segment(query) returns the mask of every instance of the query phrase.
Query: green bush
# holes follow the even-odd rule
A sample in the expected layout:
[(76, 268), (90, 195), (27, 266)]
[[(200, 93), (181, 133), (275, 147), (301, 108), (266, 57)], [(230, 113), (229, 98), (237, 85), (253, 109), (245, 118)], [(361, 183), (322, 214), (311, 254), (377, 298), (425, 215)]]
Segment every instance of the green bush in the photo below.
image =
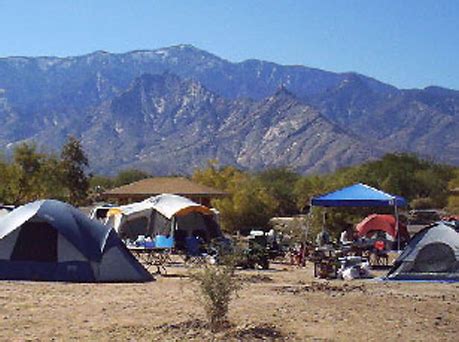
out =
[(415, 198), (417, 199), (413, 199), (410, 203), (410, 207), (413, 209), (428, 209), (435, 208), (437, 207), (434, 201), (430, 198)]
[(197, 284), (200, 291), (200, 300), (203, 304), (210, 328), (213, 332), (221, 330), (227, 322), (227, 320), (229, 305), (236, 292), (240, 287), (240, 283), (234, 274), (234, 265), (223, 265), (217, 266), (213, 265), (209, 265), (196, 271), (190, 276)]

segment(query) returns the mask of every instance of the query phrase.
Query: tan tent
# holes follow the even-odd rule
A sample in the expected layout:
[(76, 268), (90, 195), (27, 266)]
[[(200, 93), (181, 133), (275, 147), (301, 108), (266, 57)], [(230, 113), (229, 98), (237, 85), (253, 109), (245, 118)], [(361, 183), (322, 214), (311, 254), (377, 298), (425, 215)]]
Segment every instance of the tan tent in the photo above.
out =
[(222, 235), (215, 216), (215, 211), (207, 207), (194, 202), (182, 196), (167, 194), (162, 194), (134, 204), (113, 208), (108, 211), (107, 220), (107, 224), (111, 224), (122, 238), (128, 238), (134, 240), (140, 235), (150, 236), (153, 238), (158, 235), (169, 236), (173, 236), (177, 247), (181, 248), (186, 238), (192, 236), (197, 236), (207, 242)]

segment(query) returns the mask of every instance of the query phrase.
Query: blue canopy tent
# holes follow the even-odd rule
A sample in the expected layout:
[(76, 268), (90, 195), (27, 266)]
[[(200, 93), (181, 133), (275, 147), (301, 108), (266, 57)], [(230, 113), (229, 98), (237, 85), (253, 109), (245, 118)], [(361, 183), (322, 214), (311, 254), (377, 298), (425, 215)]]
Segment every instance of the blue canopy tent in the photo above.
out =
[[(406, 206), (407, 204), (406, 200), (402, 197), (386, 193), (382, 191), (362, 183), (358, 183), (333, 192), (328, 193), (324, 195), (313, 197), (311, 200), (311, 206), (326, 207), (394, 207), (394, 209), (396, 220), (396, 228), (398, 233), (398, 208)], [(398, 244), (400, 248), (400, 238), (398, 238)]]

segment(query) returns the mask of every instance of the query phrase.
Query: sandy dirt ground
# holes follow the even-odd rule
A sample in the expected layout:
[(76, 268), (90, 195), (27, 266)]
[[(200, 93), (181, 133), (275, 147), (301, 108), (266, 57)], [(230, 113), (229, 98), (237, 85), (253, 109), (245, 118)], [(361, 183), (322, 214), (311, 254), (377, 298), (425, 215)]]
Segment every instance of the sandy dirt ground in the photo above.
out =
[(197, 299), (195, 287), (187, 276), (187, 270), (180, 266), (168, 267), (168, 276), (158, 276), (154, 282), (143, 284), (82, 284), (15, 282), (0, 282), (0, 320), (1, 340), (88, 340), (95, 341), (130, 340), (135, 341), (158, 340), (177, 341), (190, 340), (203, 341), (240, 340), (244, 341), (267, 340), (362, 341), (366, 340), (441, 341), (457, 341), (459, 330), (459, 284), (435, 283), (391, 283), (372, 281), (325, 281), (313, 280), (311, 266), (302, 269), (279, 264), (266, 271), (238, 271), (237, 275), (243, 282), (243, 287), (230, 305), (229, 318), (231, 322), (227, 329), (214, 334), (207, 329), (204, 312)]

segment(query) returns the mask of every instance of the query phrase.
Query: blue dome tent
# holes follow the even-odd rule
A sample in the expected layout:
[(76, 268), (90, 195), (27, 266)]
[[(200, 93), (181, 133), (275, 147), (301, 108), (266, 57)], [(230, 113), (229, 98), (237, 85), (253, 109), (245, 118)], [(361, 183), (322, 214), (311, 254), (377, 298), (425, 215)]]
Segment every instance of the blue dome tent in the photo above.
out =
[(83, 282), (139, 282), (153, 280), (152, 276), (134, 257), (127, 249), (114, 230), (88, 218), (81, 212), (68, 204), (54, 200), (44, 200), (30, 203), (20, 207), (0, 219), (0, 279), (7, 280), (29, 280)]

